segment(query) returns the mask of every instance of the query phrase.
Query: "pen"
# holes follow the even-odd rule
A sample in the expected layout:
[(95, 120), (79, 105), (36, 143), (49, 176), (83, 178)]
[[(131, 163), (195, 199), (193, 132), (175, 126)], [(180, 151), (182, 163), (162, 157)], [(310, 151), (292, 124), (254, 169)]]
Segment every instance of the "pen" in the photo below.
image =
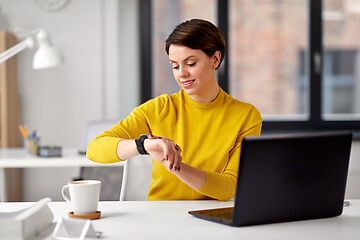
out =
[(37, 133), (35, 129), (32, 134), (32, 138), (36, 138)]
[(28, 137), (27, 133), (27, 129), (26, 125), (25, 127), (21, 125), (19, 125), (19, 129), (23, 137), (26, 138)]

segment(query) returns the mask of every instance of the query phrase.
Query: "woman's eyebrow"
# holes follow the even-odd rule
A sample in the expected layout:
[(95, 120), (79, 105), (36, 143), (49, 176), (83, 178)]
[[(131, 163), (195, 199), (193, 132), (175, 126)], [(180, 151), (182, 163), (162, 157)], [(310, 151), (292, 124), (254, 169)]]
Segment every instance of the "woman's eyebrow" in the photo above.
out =
[[(190, 55), (192, 56), (189, 56), (183, 60), (183, 62), (187, 61), (189, 58), (196, 57), (195, 55)], [(176, 61), (169, 59), (169, 61), (173, 63), (178, 63)]]

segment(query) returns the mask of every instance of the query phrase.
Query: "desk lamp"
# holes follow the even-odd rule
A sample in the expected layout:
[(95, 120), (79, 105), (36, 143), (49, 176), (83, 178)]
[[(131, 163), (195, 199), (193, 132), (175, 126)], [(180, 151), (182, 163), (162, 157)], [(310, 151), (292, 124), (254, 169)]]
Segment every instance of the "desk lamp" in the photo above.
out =
[[(44, 29), (38, 29), (27, 33), (27, 38), (21, 42), (12, 47), (0, 54), (0, 64), (4, 62), (15, 55), (28, 48), (33, 48), (37, 42), (38, 49), (35, 54), (33, 58), (33, 63), (32, 65), (34, 69), (43, 69), (53, 67), (58, 65), (62, 62), (60, 55), (56, 49), (51, 46), (49, 35)], [(36, 34), (36, 43), (32, 36), (30, 36)]]

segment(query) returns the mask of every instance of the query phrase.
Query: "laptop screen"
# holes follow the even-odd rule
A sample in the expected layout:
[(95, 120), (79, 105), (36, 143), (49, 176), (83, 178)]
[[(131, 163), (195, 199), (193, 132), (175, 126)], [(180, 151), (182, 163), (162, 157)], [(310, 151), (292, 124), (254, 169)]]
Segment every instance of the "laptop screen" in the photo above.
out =
[(242, 145), (242, 151), (240, 160), (236, 199), (235, 206), (234, 221), (245, 221), (249, 224), (254, 224), (272, 222), (278, 222), (336, 216), (341, 214), (345, 192), (352, 136), (350, 132), (327, 132), (325, 133), (313, 133), (291, 134), (273, 135), (244, 138)]

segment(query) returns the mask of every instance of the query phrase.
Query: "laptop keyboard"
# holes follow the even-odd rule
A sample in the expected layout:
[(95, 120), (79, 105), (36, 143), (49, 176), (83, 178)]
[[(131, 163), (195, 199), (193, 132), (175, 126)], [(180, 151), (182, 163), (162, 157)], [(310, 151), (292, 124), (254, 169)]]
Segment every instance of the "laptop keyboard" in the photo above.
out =
[(233, 217), (233, 213), (234, 207), (229, 207), (225, 208), (209, 209), (193, 211), (189, 211), (189, 213), (195, 216), (205, 219), (217, 222), (230, 223), (232, 223)]
[(233, 217), (233, 212), (226, 212), (224, 213), (214, 213), (210, 214), (210, 217), (221, 219), (229, 221), (232, 221)]

